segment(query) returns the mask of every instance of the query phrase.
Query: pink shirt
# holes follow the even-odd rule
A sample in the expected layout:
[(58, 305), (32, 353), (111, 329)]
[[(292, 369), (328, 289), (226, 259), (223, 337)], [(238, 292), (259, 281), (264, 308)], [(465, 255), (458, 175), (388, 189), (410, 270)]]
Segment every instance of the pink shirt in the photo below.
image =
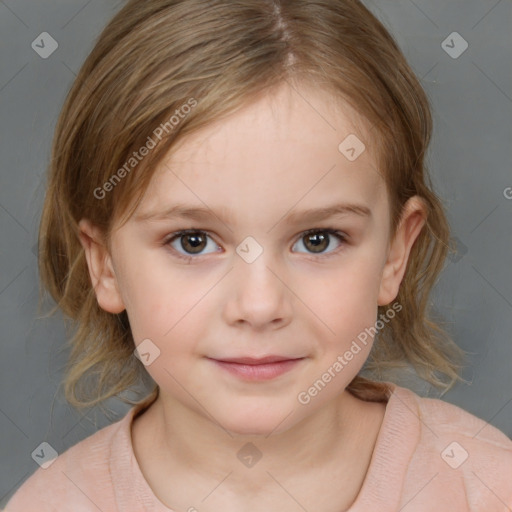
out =
[[(512, 441), (503, 433), (482, 420), (455, 406), (436, 399), (421, 398), (410, 390), (390, 384), (391, 392), (368, 472), (358, 496), (348, 512), (432, 512), (499, 512), (512, 511)], [(131, 424), (135, 413), (142, 408), (144, 404), (131, 408), (123, 419), (102, 429), (64, 452), (46, 469), (39, 468), (17, 491), (7, 505), (6, 512), (70, 512), (171, 512), (155, 496), (142, 474), (134, 454), (131, 439)], [(190, 505), (201, 510), (200, 499)]]

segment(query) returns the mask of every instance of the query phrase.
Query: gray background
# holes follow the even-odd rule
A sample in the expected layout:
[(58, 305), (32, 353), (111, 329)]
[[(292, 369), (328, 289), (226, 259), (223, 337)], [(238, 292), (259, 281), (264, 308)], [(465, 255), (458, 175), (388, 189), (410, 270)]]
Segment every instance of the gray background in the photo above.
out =
[[(512, 331), (512, 188), (511, 157), (512, 84), (512, 5), (510, 0), (450, 0), (448, 8), (446, 0), (369, 0), (365, 2), (393, 33), (432, 101), (435, 121), (435, 134), (429, 158), (435, 188), (444, 201), (460, 253), (448, 259), (433, 297), (436, 311), (447, 321), (447, 328), (461, 347), (470, 353), (464, 376), (472, 385), (458, 385), (443, 397), (512, 435), (511, 335)], [(63, 100), (78, 70), (104, 25), (121, 6), (120, 0), (0, 0), (0, 102), (1, 122), (0, 221), (0, 323), (1, 327), (0, 394), (0, 508), (14, 491), (38, 467), (30, 455), (43, 440), (49, 442), (59, 453), (125, 413), (128, 407), (114, 400), (109, 404), (114, 412), (110, 419), (96, 410), (79, 414), (66, 404), (59, 389), (66, 353), (62, 350), (66, 340), (61, 316), (41, 320), (37, 310), (38, 284), (35, 241), (44, 192), (44, 173), (49, 160), (51, 138)], [(40, 57), (30, 45), (43, 32), (49, 32), (60, 46), (47, 60)], [(441, 45), (452, 32), (458, 32), (470, 46), (457, 58), (452, 58)], [(430, 391), (424, 384), (413, 380), (410, 387), (420, 392)], [(460, 40), (446, 41), (452, 52), (460, 50)]]

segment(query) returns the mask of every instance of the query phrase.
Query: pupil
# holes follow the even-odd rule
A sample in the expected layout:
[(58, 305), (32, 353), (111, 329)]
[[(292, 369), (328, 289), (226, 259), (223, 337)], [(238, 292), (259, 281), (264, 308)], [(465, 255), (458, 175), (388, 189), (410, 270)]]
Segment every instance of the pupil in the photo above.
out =
[[(187, 235), (183, 238), (185, 239), (185, 244), (182, 238), (182, 248), (189, 252), (196, 253), (201, 251), (203, 247), (200, 246), (205, 243), (201, 235)], [(188, 244), (190, 247), (186, 247)], [(191, 246), (192, 250), (190, 250)]]
[(329, 244), (329, 241), (325, 235), (319, 234), (313, 234), (311, 235), (307, 235), (306, 238), (310, 242), (312, 243), (313, 247), (313, 252), (321, 252), (327, 248)]
[[(184, 237), (187, 242), (183, 243), (183, 237), (182, 240), (182, 246), (187, 252), (197, 253), (201, 251), (203, 247), (201, 247), (204, 243), (203, 237), (200, 235), (187, 235)], [(312, 252), (321, 252), (326, 249), (329, 245), (329, 241), (325, 235), (321, 234), (312, 234), (305, 237), (306, 241), (313, 245)], [(186, 245), (190, 245), (187, 249)]]

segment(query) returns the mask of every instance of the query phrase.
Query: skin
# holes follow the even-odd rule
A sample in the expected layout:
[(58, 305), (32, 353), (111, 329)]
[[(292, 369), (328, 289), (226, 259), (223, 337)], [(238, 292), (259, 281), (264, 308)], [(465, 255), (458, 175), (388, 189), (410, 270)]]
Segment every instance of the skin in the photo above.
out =
[[(176, 510), (301, 510), (297, 502), (308, 510), (341, 511), (352, 505), (363, 483), (385, 411), (385, 404), (364, 402), (344, 390), (368, 357), (370, 342), (307, 404), (298, 403), (298, 394), (308, 389), (349, 347), (358, 334), (377, 322), (377, 305), (388, 305), (396, 298), (412, 246), (425, 223), (426, 211), (419, 196), (408, 200), (396, 236), (391, 240), (388, 195), (361, 121), (350, 107), (306, 86), (292, 89), (285, 84), (230, 116), (185, 138), (159, 167), (134, 217), (113, 232), (110, 253), (101, 242), (101, 232), (86, 219), (80, 221), (81, 238), (99, 305), (111, 314), (127, 310), (136, 345), (149, 337), (161, 353), (146, 369), (160, 387), (159, 399), (133, 422), (132, 435), (135, 454), (146, 480), (162, 503)], [(266, 382), (246, 382), (229, 374), (206, 357), (263, 356), (271, 354), (305, 358), (289, 372)], [(348, 213), (321, 220), (285, 221), (288, 214), (339, 203), (358, 203), (371, 209), (369, 217)], [(181, 218), (141, 220), (137, 216), (164, 211), (177, 203), (212, 209), (210, 215), (200, 220)], [(165, 246), (172, 233), (191, 228), (207, 232), (202, 252), (183, 260), (190, 237), (177, 238)], [(337, 148), (349, 133), (367, 142), (367, 149), (352, 163)], [(345, 234), (345, 241), (323, 232), (330, 242), (319, 253), (303, 231), (330, 227)], [(250, 235), (262, 248), (264, 253), (248, 264), (235, 250)], [(249, 468), (240, 462), (236, 453), (251, 441), (263, 455), (257, 464)]]

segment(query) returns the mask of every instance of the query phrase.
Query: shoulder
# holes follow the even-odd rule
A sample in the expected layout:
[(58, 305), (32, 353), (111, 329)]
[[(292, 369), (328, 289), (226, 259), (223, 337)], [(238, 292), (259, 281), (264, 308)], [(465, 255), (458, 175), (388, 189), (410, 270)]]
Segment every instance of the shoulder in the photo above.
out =
[(404, 401), (411, 412), (417, 416), (418, 438), (415, 450), (411, 458), (408, 474), (411, 486), (418, 488), (418, 477), (425, 481), (430, 491), (456, 503), (464, 504), (464, 510), (494, 512), (509, 510), (512, 505), (512, 440), (494, 426), (459, 407), (438, 399), (423, 398), (404, 388), (395, 387), (392, 392), (396, 399)]
[(73, 503), (73, 512), (82, 512), (97, 511), (99, 507), (104, 510), (116, 510), (110, 471), (110, 461), (113, 449), (123, 449), (122, 445), (113, 443), (120, 432), (129, 428), (130, 420), (134, 410), (130, 410), (122, 419), (102, 429), (68, 449), (57, 457), (53, 462), (44, 469), (40, 467), (25, 481), (8, 502), (5, 512), (29, 512), (36, 509), (40, 512), (68, 510), (69, 503)]

